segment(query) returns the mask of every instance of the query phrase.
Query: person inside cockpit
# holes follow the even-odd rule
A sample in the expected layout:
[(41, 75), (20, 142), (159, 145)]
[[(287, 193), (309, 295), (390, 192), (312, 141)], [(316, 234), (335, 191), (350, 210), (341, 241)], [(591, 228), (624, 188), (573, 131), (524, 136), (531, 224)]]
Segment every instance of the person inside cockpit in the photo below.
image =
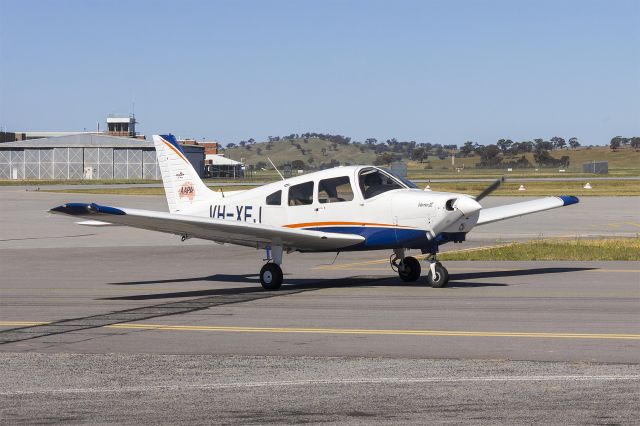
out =
[(389, 176), (376, 169), (366, 169), (360, 172), (359, 181), (360, 187), (364, 198), (368, 199), (393, 189), (401, 189), (404, 187)]

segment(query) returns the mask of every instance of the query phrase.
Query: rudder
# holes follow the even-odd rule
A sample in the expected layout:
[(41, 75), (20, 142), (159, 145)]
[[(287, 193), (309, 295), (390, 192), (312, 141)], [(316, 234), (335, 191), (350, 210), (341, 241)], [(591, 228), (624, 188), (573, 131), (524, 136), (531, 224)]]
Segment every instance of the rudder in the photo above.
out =
[(171, 213), (178, 213), (185, 210), (194, 205), (214, 198), (218, 198), (218, 194), (208, 188), (202, 181), (196, 171), (188, 160), (184, 151), (172, 134), (166, 135), (154, 135), (153, 139), (160, 168), (170, 214)]

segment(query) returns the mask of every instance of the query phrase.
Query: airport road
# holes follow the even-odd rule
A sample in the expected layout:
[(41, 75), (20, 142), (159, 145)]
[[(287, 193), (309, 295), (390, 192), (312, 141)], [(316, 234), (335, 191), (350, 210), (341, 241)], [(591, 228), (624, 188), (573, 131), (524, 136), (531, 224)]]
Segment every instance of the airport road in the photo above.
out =
[[(388, 252), (342, 254), (333, 265), (333, 255), (290, 255), (285, 258), (285, 284), (280, 292), (261, 292), (257, 277), (262, 255), (253, 250), (192, 241), (180, 243), (177, 238), (124, 228), (106, 229), (80, 228), (64, 217), (45, 215), (45, 209), (72, 200), (93, 200), (107, 204), (162, 209), (164, 200), (158, 197), (73, 196), (1, 190), (0, 295), (0, 422), (133, 422), (266, 423), (336, 422), (359, 424), (373, 422), (405, 423), (448, 422), (489, 423), (634, 423), (640, 414), (640, 262), (448, 262), (453, 282), (445, 290), (401, 283), (383, 261)], [(618, 227), (600, 226), (601, 236), (632, 231), (638, 220), (633, 198), (594, 198), (588, 214), (574, 208), (545, 213), (548, 236), (582, 230), (591, 236), (591, 223), (618, 223)], [(542, 221), (532, 216), (518, 219), (527, 232), (510, 225), (499, 228), (503, 239), (535, 237)], [(495, 240), (485, 229), (470, 245), (492, 244)]]

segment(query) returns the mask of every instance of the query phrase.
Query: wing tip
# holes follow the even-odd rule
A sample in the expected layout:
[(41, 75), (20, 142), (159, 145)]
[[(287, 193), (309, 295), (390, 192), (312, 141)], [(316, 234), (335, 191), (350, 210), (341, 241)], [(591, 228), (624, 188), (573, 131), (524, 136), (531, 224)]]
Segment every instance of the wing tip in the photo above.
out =
[(563, 201), (563, 206), (566, 206), (579, 203), (579, 198), (575, 196), (569, 195), (562, 195), (557, 197)]

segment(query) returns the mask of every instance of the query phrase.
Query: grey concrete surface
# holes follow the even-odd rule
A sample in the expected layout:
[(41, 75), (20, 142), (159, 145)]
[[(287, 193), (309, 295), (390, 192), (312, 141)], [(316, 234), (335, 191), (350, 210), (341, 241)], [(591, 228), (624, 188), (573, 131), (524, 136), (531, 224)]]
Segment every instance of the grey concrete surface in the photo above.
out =
[[(0, 376), (0, 418), (7, 423), (133, 423), (262, 424), (337, 423), (346, 424), (394, 423), (399, 424), (632, 424), (637, 422), (640, 397), (638, 390), (640, 371), (637, 366), (619, 365), (448, 360), (419, 360), (372, 358), (282, 357), (222, 357), (209, 355), (35, 354), (10, 354), (0, 354), (5, 374)], [(21, 372), (36, 370), (40, 374), (24, 376)]]
[[(45, 209), (69, 201), (90, 201), (141, 208), (164, 209), (164, 199), (157, 197), (88, 196), (0, 190), (0, 364), (0, 422), (153, 423), (296, 423), (307, 422), (372, 423), (633, 423), (640, 415), (640, 262), (448, 262), (452, 283), (445, 290), (401, 282), (388, 267), (386, 252), (341, 254), (333, 265), (333, 254), (285, 256), (285, 287), (276, 293), (261, 292), (257, 275), (263, 253), (239, 247), (227, 247), (126, 228), (81, 228), (65, 217), (46, 216)], [(518, 219), (520, 226), (505, 222), (481, 228), (468, 245), (492, 244), (497, 239), (520, 239), (538, 235), (539, 226), (549, 235), (606, 235), (633, 234), (638, 221), (635, 198), (594, 198), (595, 202), (564, 209)], [(486, 204), (506, 201), (502, 198), (489, 198)]]

